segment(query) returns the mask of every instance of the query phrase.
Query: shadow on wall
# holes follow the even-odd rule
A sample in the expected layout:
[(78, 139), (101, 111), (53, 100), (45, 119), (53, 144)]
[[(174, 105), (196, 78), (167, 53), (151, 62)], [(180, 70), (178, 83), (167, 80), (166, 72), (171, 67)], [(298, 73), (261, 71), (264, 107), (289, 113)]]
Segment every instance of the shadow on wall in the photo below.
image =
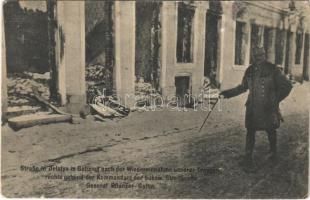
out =
[(42, 11), (23, 8), (22, 9), (18, 1), (11, 1), (4, 4), (4, 16), (6, 44), (7, 62), (7, 69), (8, 73), (16, 73), (25, 71), (39, 73), (43, 73), (49, 71), (48, 62), (48, 30), (47, 13)]

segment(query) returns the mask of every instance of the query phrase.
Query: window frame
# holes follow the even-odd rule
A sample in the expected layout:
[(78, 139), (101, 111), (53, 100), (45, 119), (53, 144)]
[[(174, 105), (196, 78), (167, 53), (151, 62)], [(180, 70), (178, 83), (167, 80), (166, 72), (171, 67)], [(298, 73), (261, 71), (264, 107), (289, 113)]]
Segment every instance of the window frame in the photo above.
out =
[[(238, 19), (234, 21), (233, 28), (234, 26), (233, 33), (233, 52), (234, 50), (232, 61), (232, 67), (234, 70), (238, 70), (242, 71), (246, 69), (249, 65), (250, 60), (249, 57), (250, 53), (251, 39), (250, 35), (251, 31), (251, 25), (250, 21), (246, 20)], [(235, 56), (236, 50), (235, 52), (236, 36), (236, 32), (237, 22), (240, 22), (245, 24), (245, 28), (248, 34), (246, 40), (246, 46), (244, 64), (241, 65), (235, 64)]]
[[(195, 31), (196, 25), (197, 11), (195, 6), (183, 3), (184, 2), (179, 2), (178, 4), (177, 2), (176, 17), (176, 31), (175, 55), (175, 64), (180, 65), (187, 65), (194, 64), (195, 62), (196, 57), (195, 53), (196, 51), (196, 47), (195, 42), (196, 44), (195, 38), (196, 40), (196, 35)], [(187, 9), (189, 9), (193, 11), (193, 15), (191, 21), (191, 36), (190, 42), (191, 40), (190, 51), (190, 61), (187, 62), (181, 61), (178, 60), (178, 40), (179, 34), (178, 36), (179, 30), (179, 9), (181, 4), (183, 6)]]

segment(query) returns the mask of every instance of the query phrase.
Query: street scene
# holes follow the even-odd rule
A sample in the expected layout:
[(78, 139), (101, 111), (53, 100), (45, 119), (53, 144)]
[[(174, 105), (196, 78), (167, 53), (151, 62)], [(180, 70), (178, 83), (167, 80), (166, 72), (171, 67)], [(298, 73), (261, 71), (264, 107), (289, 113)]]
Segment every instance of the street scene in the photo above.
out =
[[(285, 121), (278, 131), (279, 137), (279, 160), (277, 164), (273, 165), (265, 161), (268, 150), (268, 142), (266, 132), (258, 133), (254, 156), (258, 170), (253, 173), (247, 173), (243, 171), (239, 164), (244, 151), (244, 142), (245, 131), (243, 118), (244, 104), (237, 101), (246, 99), (244, 95), (231, 102), (222, 102), (231, 109), (223, 111), (214, 110), (210, 118), (199, 134), (198, 130), (207, 112), (190, 110), (186, 112), (169, 111), (141, 112), (133, 112), (128, 117), (115, 121), (96, 121), (91, 117), (84, 120), (78, 120), (78, 124), (56, 124), (32, 127), (15, 132), (7, 126), (2, 127), (2, 194), (7, 197), (80, 197), (85, 198), (89, 197), (98, 198), (102, 197), (111, 198), (115, 197), (124, 198), (305, 198), (308, 193), (308, 133), (309, 121), (308, 102), (304, 100), (309, 92), (309, 84), (294, 87), (291, 95), (281, 105)], [(173, 175), (196, 176), (198, 180), (180, 181), (170, 181), (162, 180), (141, 182), (154, 185), (155, 189), (97, 189), (85, 187), (88, 181), (77, 181), (47, 180), (42, 176), (55, 172), (37, 173), (25, 172), (20, 169), (21, 165), (28, 166), (85, 166), (94, 167), (98, 166), (149, 167), (211, 168), (222, 169), (219, 174), (187, 173), (178, 173)], [(230, 108), (240, 109), (240, 112), (235, 112)], [(98, 180), (93, 183), (111, 182)], [(124, 174), (140, 174), (127, 172)]]
[(286, 198), (299, 199), (308, 197), (309, 118), (310, 20), (310, 3), (306, 1), (104, 1), (97, 0), (73, 1), (44, 0), (39, 1), (10, 1), (3, 3), (2, 29), (1, 144), (1, 195), (10, 198), (170, 198), (221, 199)]

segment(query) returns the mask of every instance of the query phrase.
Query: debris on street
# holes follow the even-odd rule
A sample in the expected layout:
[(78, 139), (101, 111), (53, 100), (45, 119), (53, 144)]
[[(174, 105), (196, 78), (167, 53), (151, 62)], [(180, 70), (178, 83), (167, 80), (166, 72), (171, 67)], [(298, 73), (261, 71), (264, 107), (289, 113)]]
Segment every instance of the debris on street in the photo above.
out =
[(39, 93), (38, 88), (34, 87), (32, 89), (33, 93), (31, 95), (35, 97), (37, 101), (40, 101), (38, 102), (42, 103), (50, 108), (55, 112), (58, 114), (67, 115), (71, 115), (69, 114), (64, 112), (59, 109), (55, 106), (50, 103), (42, 97), (41, 97)]
[(8, 120), (9, 125), (15, 130), (20, 130), (18, 129), (30, 127), (38, 125), (54, 123), (65, 122), (71, 122), (72, 120), (72, 116), (68, 115), (52, 114), (49, 112), (38, 112), (38, 113), (26, 115), (24, 115), (12, 118)]
[(109, 95), (112, 93), (112, 69), (108, 67), (98, 64), (94, 65), (90, 65), (86, 67), (86, 75), (87, 95), (87, 103), (92, 103), (93, 100), (96, 96), (103, 95), (101, 92), (104, 88)]
[(95, 111), (97, 113), (101, 116), (104, 117), (123, 117), (123, 115), (122, 115), (113, 109), (109, 108), (109, 107), (104, 105), (104, 104), (99, 103), (97, 104), (91, 104), (91, 106)]
[(28, 72), (11, 74), (9, 75), (8, 82), (8, 108), (7, 117), (9, 126), (16, 130), (23, 128), (30, 127), (37, 125), (53, 123), (62, 122), (72, 122), (72, 118), (73, 116), (69, 114), (62, 111), (47, 100), (50, 98), (49, 82), (50, 80), (50, 73), (48, 72), (42, 74)]
[(208, 77), (205, 77), (204, 80), (203, 88), (203, 92), (204, 96), (203, 94), (204, 99), (211, 99), (218, 98), (218, 96), (220, 92), (218, 88), (213, 85)]
[(18, 73), (9, 75), (8, 80), (8, 105), (11, 106), (33, 105), (35, 105), (38, 103), (32, 98), (28, 96), (32, 93), (32, 88), (34, 87), (38, 88), (38, 91), (41, 96), (46, 99), (49, 99), (50, 95), (49, 86), (49, 73), (43, 74), (43, 75), (35, 73), (25, 72), (27, 73)]
[(94, 101), (90, 106), (92, 109), (91, 113), (97, 114), (104, 118), (109, 117), (107, 118), (116, 117), (123, 117), (128, 115), (130, 111), (130, 110), (123, 105), (118, 102), (119, 101), (114, 100), (112, 96), (106, 96), (102, 95), (95, 98)]
[[(144, 107), (142, 108), (148, 107), (154, 105), (156, 102), (156, 99), (161, 97), (160, 93), (157, 91), (155, 89), (152, 85), (152, 84), (145, 82), (143, 78), (140, 77), (138, 81), (135, 84), (135, 106), (138, 107), (137, 109), (139, 110), (139, 107)], [(154, 101), (155, 101), (155, 102), (151, 102)]]
[[(100, 64), (94, 64), (86, 66), (86, 73), (87, 95), (87, 103), (89, 104), (91, 112), (90, 112), (99, 118), (100, 115), (100, 118), (123, 117), (128, 115), (130, 110), (115, 100), (112, 95), (112, 68), (104, 66)], [(80, 113), (82, 118), (86, 118), (89, 113), (84, 112)], [(102, 121), (104, 120), (99, 120)]]

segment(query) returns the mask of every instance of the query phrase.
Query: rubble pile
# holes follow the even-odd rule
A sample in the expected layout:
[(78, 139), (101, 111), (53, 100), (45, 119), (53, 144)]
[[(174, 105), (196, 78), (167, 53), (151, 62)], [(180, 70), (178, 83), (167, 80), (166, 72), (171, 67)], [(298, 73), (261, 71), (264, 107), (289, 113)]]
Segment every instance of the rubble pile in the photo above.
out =
[(94, 97), (99, 96), (97, 95), (101, 95), (104, 93), (101, 91), (105, 90), (109, 93), (112, 93), (112, 70), (108, 67), (106, 67), (102, 65), (97, 64), (95, 65), (91, 65), (86, 67), (86, 75), (87, 95), (87, 102), (90, 103), (93, 101)]
[[(87, 102), (90, 106), (90, 113), (97, 117), (101, 119), (104, 118), (123, 117), (129, 115), (129, 109), (120, 104), (116, 99), (112, 97), (113, 92), (112, 82), (113, 84), (113, 73), (111, 68), (98, 64), (93, 64), (95, 65), (90, 65), (86, 67), (86, 74), (87, 96)], [(81, 114), (82, 118), (86, 118), (85, 114)]]
[(49, 86), (49, 80), (50, 76), (49, 73), (41, 74), (26, 72), (27, 73), (13, 74), (9, 75), (8, 80), (8, 102), (9, 106), (35, 105), (38, 104), (36, 100), (30, 97), (33, 91), (33, 87), (37, 88), (38, 91), (41, 96), (46, 99), (49, 99), (50, 95)]
[(220, 90), (213, 85), (208, 77), (205, 77), (204, 80), (203, 89), (204, 99), (217, 98), (218, 98), (218, 96), (220, 92)]
[(146, 83), (143, 78), (140, 78), (135, 84), (135, 96), (136, 104), (139, 108), (140, 105), (141, 107), (146, 106), (150, 106), (151, 104), (152, 99), (153, 99), (160, 95), (150, 83)]

